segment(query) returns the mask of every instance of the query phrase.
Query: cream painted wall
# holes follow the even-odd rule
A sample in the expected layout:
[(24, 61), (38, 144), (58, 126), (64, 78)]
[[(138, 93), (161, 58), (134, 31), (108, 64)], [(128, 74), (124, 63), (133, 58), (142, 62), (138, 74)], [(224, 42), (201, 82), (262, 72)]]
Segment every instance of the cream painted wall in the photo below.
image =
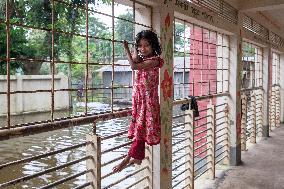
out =
[[(36, 93), (18, 93), (10, 95), (10, 100), (11, 114), (18, 114), (34, 112), (42, 112), (51, 110), (51, 92), (38, 92)], [(24, 91), (47, 90), (51, 89), (51, 75), (18, 75), (16, 76), (11, 76), (11, 87), (10, 91)], [(65, 92), (55, 92), (54, 103), (55, 101), (55, 109), (59, 110), (64, 109), (69, 109), (69, 97), (68, 92), (64, 91)], [(63, 75), (55, 75), (55, 89), (68, 89), (68, 80), (67, 76)], [(0, 115), (6, 115), (7, 109), (7, 98), (6, 94), (0, 94)], [(6, 76), (0, 76), (0, 92), (6, 92), (7, 88), (6, 81)]]

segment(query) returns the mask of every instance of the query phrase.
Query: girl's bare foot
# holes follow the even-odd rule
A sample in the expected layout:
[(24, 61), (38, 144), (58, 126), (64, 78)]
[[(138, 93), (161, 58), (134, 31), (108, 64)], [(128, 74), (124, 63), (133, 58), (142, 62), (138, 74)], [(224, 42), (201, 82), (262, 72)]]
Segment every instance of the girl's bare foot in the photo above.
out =
[(141, 165), (142, 161), (142, 160), (131, 158), (130, 156), (126, 156), (118, 165), (113, 168), (113, 171), (114, 173), (119, 172), (121, 171), (129, 165), (135, 164), (140, 165)]
[(113, 171), (114, 173), (122, 171), (128, 164), (130, 161), (130, 156), (126, 156), (118, 165), (113, 168)]

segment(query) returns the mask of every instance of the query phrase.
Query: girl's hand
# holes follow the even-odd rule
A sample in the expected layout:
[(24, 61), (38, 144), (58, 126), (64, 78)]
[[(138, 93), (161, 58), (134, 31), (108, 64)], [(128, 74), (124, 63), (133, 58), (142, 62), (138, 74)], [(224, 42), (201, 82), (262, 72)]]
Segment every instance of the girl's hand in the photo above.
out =
[(125, 39), (123, 42), (124, 49), (128, 49), (129, 47), (128, 48), (128, 43)]

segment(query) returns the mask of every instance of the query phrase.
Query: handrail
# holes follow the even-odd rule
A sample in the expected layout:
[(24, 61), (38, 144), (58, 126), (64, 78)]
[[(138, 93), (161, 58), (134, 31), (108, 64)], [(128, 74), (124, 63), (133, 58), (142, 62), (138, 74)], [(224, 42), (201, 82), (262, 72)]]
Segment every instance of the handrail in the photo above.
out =
[[(131, 115), (131, 108), (123, 108), (125, 109), (120, 109), (113, 112), (107, 112), (91, 114), (84, 115), (80, 117), (67, 118), (55, 120), (54, 122), (38, 122), (34, 123), (24, 124), (24, 126), (10, 127), (5, 128), (0, 128), (0, 141), (8, 140), (8, 139), (12, 138), (25, 136), (47, 132), (61, 129), (80, 125), (93, 123), (97, 121), (102, 121), (110, 119), (119, 118), (129, 116)], [(215, 94), (204, 96), (199, 96), (195, 98), (198, 100), (203, 100), (208, 98), (208, 99), (221, 96), (226, 96), (230, 94), (228, 93), (218, 93), (220, 94)], [(178, 99), (174, 101), (173, 100), (173, 105), (177, 105), (185, 103), (190, 103), (191, 99), (189, 98), (186, 98), (182, 99)]]
[(126, 109), (121, 109), (111, 113), (112, 112), (98, 113), (94, 114), (85, 116), (86, 117), (73, 118), (57, 121), (40, 124), (29, 125), (21, 127), (8, 127), (10, 128), (0, 130), (0, 141), (7, 140), (11, 138), (22, 136), (26, 136), (30, 135), (35, 134), (52, 131), (75, 126), (92, 123), (96, 121), (100, 121), (122, 117), (125, 117), (131, 114), (131, 108), (124, 108)]

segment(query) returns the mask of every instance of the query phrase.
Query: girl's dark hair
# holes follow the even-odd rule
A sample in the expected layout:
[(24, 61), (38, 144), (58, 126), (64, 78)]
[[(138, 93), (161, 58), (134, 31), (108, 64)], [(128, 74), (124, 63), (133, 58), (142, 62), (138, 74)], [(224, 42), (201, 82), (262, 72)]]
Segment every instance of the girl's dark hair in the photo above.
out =
[(142, 30), (144, 31), (140, 31), (136, 36), (136, 40), (135, 45), (136, 43), (136, 50), (138, 46), (140, 40), (143, 39), (147, 40), (153, 49), (153, 51), (155, 55), (160, 55), (162, 52), (158, 38), (157, 34), (154, 32), (150, 30)]

